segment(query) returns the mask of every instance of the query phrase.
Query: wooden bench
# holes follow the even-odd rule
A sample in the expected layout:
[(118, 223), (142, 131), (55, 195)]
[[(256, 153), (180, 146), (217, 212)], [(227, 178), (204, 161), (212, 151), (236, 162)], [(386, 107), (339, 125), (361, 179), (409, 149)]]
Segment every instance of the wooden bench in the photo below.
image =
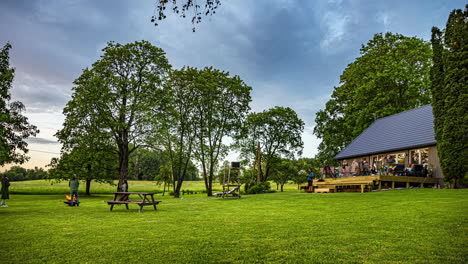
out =
[[(136, 192), (114, 192), (114, 199), (111, 201), (103, 201), (110, 205), (110, 211), (112, 211), (115, 204), (116, 205), (124, 204), (126, 205), (126, 209), (129, 209), (127, 204), (136, 204), (140, 206), (139, 212), (141, 213), (143, 209), (144, 206), (153, 206), (155, 211), (156, 209), (157, 211), (156, 205), (157, 205), (162, 201), (155, 201), (154, 198), (154, 193)], [(139, 201), (135, 201), (129, 200), (129, 196), (132, 194), (136, 194), (143, 200)], [(150, 196), (151, 200), (149, 198)]]

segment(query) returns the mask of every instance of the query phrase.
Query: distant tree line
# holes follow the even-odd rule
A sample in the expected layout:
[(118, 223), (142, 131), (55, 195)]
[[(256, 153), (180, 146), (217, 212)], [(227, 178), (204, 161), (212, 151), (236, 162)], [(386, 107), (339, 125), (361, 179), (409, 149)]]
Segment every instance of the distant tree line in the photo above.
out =
[(2, 175), (6, 175), (9, 179), (11, 181), (21, 181), (36, 180), (47, 179), (47, 171), (46, 171), (42, 168), (35, 167), (34, 169), (26, 169), (22, 167), (18, 166), (12, 166), (10, 169), (2, 173), (0, 173), (0, 177)]

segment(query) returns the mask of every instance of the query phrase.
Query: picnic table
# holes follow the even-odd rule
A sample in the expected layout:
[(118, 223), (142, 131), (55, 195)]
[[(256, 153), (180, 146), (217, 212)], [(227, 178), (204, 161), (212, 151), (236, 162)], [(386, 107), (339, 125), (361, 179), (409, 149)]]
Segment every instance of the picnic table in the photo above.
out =
[[(144, 205), (145, 206), (153, 206), (155, 211), (156, 209), (157, 211), (156, 205), (160, 203), (162, 201), (155, 201), (154, 198), (154, 193), (140, 192), (113, 192), (114, 196), (113, 200), (111, 201), (105, 201), (109, 205), (111, 206), (110, 209), (111, 212), (114, 206), (114, 205), (119, 204), (117, 205), (124, 204), (125, 204), (127, 209), (129, 209), (127, 204), (138, 204), (140, 207), (139, 211), (141, 214)], [(142, 201), (133, 201), (129, 199), (130, 194), (131, 195), (138, 195), (141, 200)]]

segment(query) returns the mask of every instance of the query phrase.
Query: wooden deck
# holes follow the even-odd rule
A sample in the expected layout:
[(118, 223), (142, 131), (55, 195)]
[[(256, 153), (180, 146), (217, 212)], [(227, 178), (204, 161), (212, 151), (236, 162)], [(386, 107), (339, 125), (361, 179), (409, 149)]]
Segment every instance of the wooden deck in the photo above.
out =
[(433, 187), (439, 185), (441, 179), (437, 178), (420, 177), (400, 176), (374, 175), (369, 176), (360, 176), (340, 178), (334, 179), (328, 178), (321, 182), (314, 180), (313, 184), (314, 188), (314, 192), (320, 193), (335, 192), (368, 192), (374, 190), (404, 188), (418, 187), (422, 188), (427, 187)]

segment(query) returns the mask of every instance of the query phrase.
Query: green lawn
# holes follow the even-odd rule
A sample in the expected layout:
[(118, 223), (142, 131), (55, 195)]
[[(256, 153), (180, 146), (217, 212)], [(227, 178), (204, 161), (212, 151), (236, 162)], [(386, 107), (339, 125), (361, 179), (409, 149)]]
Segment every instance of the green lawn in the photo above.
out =
[[(468, 259), (468, 190), (443, 190), (421, 189), (365, 193), (312, 194), (298, 193), (291, 184), (288, 192), (245, 196), (241, 199), (224, 200), (196, 195), (187, 195), (184, 199), (156, 196), (161, 202), (157, 212), (146, 206), (141, 214), (135, 205), (127, 211), (124, 206), (116, 207), (112, 213), (103, 201), (111, 199), (111, 195), (95, 195), (81, 198), (82, 204), (78, 207), (67, 207), (62, 202), (64, 195), (12, 195), (8, 208), (0, 208), (0, 263), (466, 263)], [(30, 191), (43, 188), (36, 183), (12, 184), (19, 191), (29, 184)]]

